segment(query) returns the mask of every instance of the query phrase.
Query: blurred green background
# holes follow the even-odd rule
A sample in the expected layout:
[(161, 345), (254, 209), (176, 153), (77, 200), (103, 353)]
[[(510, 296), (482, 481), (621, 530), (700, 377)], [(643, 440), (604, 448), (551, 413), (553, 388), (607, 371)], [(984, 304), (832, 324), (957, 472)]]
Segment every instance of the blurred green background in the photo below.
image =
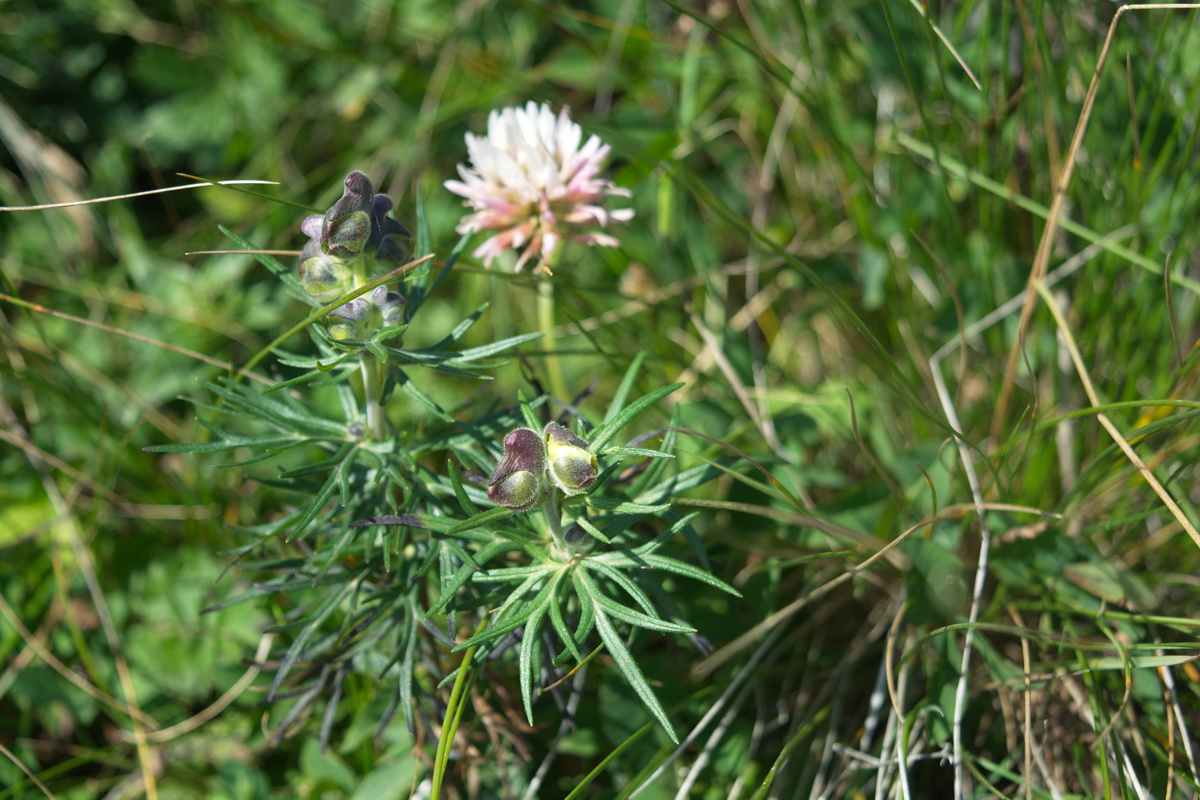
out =
[[(981, 530), (932, 372), (942, 370), (989, 502), (1043, 511), (992, 510), (986, 518), (994, 540), (969, 683), (970, 796), (1132, 795), (1197, 789), (1188, 728), (1200, 721), (1194, 654), (1198, 551), (1094, 419), (1076, 374), (1043, 302), (1025, 332), (1013, 400), (999, 399), (1018, 321), (1014, 310), (935, 367), (929, 358), (963, 329), (1024, 292), (1045, 216), (1114, 10), (1107, 2), (947, 2), (929, 6), (936, 32), (910, 2), (465, 2), (9, 1), (0, 7), (0, 203), (64, 203), (180, 184), (186, 175), (279, 181), (259, 197), (213, 187), (77, 208), (0, 213), (0, 612), (0, 798), (44, 796), (17, 761), (58, 798), (142, 796), (150, 770), (161, 798), (406, 797), (425, 780), (435, 731), (409, 732), (398, 717), (375, 735), (390, 698), (365, 679), (349, 682), (323, 753), (314, 716), (283, 730), (251, 662), (286, 598), (216, 606), (249, 590), (256, 578), (223, 553), (243, 543), (238, 532), (296, 502), (257, 480), (272, 470), (217, 469), (217, 460), (144, 453), (144, 446), (195, 440), (196, 380), (223, 372), (193, 353), (237, 366), (307, 313), (251, 256), (187, 254), (233, 248), (218, 223), (267, 250), (297, 250), (304, 208), (327, 208), (348, 170), (365, 170), (410, 224), (423, 197), (439, 259), (453, 246), (461, 205), (441, 185), (465, 158), (464, 133), (484, 131), (488, 110), (533, 99), (561, 107), (614, 147), (608, 176), (635, 194), (620, 248), (575, 252), (556, 274), (561, 315), (587, 331), (563, 337), (568, 383), (580, 390), (599, 375), (601, 404), (637, 350), (647, 351), (648, 387), (683, 379), (681, 423), (746, 453), (719, 483), (695, 493), (716, 571), (745, 592), (741, 603), (698, 590), (682, 599), (691, 622), (717, 647), (839, 576), (922, 519), (945, 516), (879, 565), (789, 615), (759, 662), (743, 651), (709, 679), (688, 673), (699, 654), (681, 641), (646, 648), (644, 665), (687, 731), (744, 670), (755, 676), (717, 729), (684, 755), (694, 779), (670, 772), (639, 797), (750, 797), (774, 765), (772, 796), (868, 797), (902, 784), (892, 758), (900, 722), (916, 760), (903, 780), (915, 797), (949, 797), (952, 770), (934, 757), (949, 748), (963, 631), (978, 554)], [(1118, 30), (1077, 161), (1049, 266), (1072, 270), (1053, 291), (1103, 402), (1114, 420), (1195, 523), (1196, 409), (1142, 402), (1195, 399), (1200, 184), (1195, 149), (1200, 101), (1200, 28), (1192, 11), (1131, 13)], [(538, 796), (564, 797), (647, 718), (613, 670), (592, 669), (576, 732), (556, 743), (557, 717), (545, 702), (537, 729), (521, 721), (511, 665), (497, 664), (481, 690), (451, 791), (462, 797), (521, 797), (547, 752), (556, 752)], [(429, 344), (483, 301), (492, 307), (468, 344), (526, 331), (532, 319), (532, 282), (466, 258), (408, 341)], [(672, 749), (656, 732), (613, 760), (581, 796), (620, 797)], [(490, 403), (510, 404), (528, 385), (516, 360), (485, 391)], [(477, 386), (439, 377), (428, 391), (457, 408)], [(879, 710), (885, 673), (899, 681), (903, 714)], [(419, 436), (420, 409), (394, 408), (400, 429)], [(137, 745), (133, 718), (168, 731)], [(729, 455), (696, 438), (693, 457)]]

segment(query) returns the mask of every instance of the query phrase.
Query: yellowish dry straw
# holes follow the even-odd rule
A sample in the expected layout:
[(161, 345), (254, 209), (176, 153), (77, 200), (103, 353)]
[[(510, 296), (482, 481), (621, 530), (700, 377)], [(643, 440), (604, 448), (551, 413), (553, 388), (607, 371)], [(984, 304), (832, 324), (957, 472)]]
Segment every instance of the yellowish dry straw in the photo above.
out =
[(67, 202), (24, 206), (0, 206), (0, 211), (34, 211), (74, 207), (109, 202), (119, 200), (183, 190), (213, 186), (226, 186), (256, 184), (261, 185), (279, 185), (274, 181), (246, 179), (242, 180), (217, 181), (196, 183), (112, 196)]

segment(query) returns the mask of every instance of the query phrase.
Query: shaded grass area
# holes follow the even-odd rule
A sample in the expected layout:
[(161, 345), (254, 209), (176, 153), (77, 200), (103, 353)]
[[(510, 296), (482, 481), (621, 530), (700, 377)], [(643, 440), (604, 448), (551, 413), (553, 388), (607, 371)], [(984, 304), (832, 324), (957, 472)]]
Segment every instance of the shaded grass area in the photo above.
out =
[[(336, 11), (321, 4), (64, 3), (49, 10), (19, 0), (4, 6), (1, 197), (6, 205), (68, 201), (177, 184), (175, 174), (279, 180), (268, 196), (325, 209), (349, 169), (366, 170), (412, 223), (420, 196), (439, 261), (453, 248), (460, 207), (442, 187), (491, 108), (537, 99), (561, 106), (614, 147), (610, 177), (635, 193), (620, 249), (571, 250), (556, 271), (564, 381), (599, 418), (636, 353), (646, 353), (637, 391), (685, 381), (650, 425), (677, 427), (679, 469), (716, 462), (719, 477), (676, 500), (704, 540), (714, 572), (744, 597), (668, 577), (662, 587), (699, 635), (629, 641), (685, 744), (677, 754), (603, 651), (538, 701), (532, 727), (523, 715), (516, 652), (487, 660), (472, 682), (443, 792), (463, 797), (711, 797), (1188, 796), (1195, 791), (1197, 548), (1183, 528), (1197, 523), (1195, 412), (1200, 33), (1193, 10), (1131, 12), (1118, 24), (1049, 248), (1045, 288), (1019, 331), (1020, 306), (1115, 6), (1078, 3), (941, 3), (927, 22), (913, 3), (461, 4), (361, 3)], [(296, 250), (304, 210), (215, 187), (78, 209), (1, 214), (0, 600), (0, 797), (120, 797), (151, 791), (163, 797), (407, 797), (428, 782), (450, 688), (437, 685), (460, 661), (430, 625), (422, 633), (412, 731), (396, 708), (396, 680), (374, 654), (349, 663), (335, 690), (315, 658), (273, 703), (264, 696), (317, 591), (257, 589), (321, 545), (268, 540), (249, 565), (233, 558), (261, 526), (306, 502), (271, 481), (319, 454), (293, 451), (277, 462), (224, 470), (221, 458), (145, 452), (147, 446), (194, 441), (215, 369), (179, 347), (239, 366), (309, 313), (250, 255), (185, 255), (236, 247), (217, 224), (265, 250)], [(491, 306), (463, 343), (473, 346), (529, 332), (535, 282), (464, 258), (404, 341), (427, 348), (483, 302)], [(421, 386), (463, 423), (545, 386), (541, 353), (532, 344), (486, 384), (436, 374)], [(399, 394), (388, 410), (401, 435), (418, 441), (433, 425), (426, 407)], [(1098, 419), (1097, 404), (1180, 509), (1175, 517)], [(348, 599), (321, 630), (334, 635), (356, 609)], [(1094, 383), (1095, 401), (1084, 390), (1071, 347)], [(283, 348), (312, 353), (302, 334)]]

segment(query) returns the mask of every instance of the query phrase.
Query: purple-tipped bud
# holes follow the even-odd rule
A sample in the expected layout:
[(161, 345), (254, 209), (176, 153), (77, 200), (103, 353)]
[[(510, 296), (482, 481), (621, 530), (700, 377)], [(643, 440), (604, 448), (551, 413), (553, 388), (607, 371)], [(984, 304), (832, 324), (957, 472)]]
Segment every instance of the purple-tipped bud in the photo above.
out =
[(397, 220), (387, 216), (393, 205), (391, 200), (386, 195), (375, 195), (372, 202), (371, 221), (371, 232), (367, 245), (368, 252), (373, 254), (378, 261), (387, 263), (402, 264), (408, 260), (410, 254), (409, 243), (412, 235), (407, 228)]
[(599, 472), (596, 456), (588, 450), (586, 443), (568, 429), (554, 421), (545, 426), (543, 434), (545, 446), (548, 470), (553, 481), (565, 494), (572, 495), (584, 492), (595, 480)]
[(344, 181), (345, 188), (342, 197), (325, 213), (321, 241), (322, 249), (328, 254), (343, 257), (355, 255), (364, 249), (372, 233), (372, 220), (373, 188), (367, 176), (358, 170), (349, 174)]
[[(299, 278), (306, 292), (321, 303), (331, 302), (361, 286), (364, 280), (409, 259), (411, 234), (402, 224), (388, 216), (393, 204), (385, 195), (375, 195), (371, 181), (362, 171), (354, 171), (345, 177), (343, 194), (323, 216), (308, 216), (301, 222), (301, 231), (311, 239), (302, 250), (299, 261)], [(403, 325), (403, 296), (381, 287), (346, 304), (330, 314), (338, 319), (329, 326), (330, 333), (337, 339), (353, 338), (366, 339), (381, 327)]]
[(330, 333), (335, 339), (356, 338), (367, 338), (379, 328), (403, 324), (403, 298), (397, 293), (388, 291), (386, 287), (380, 286), (368, 293), (349, 301), (331, 312), (328, 316), (338, 318), (347, 322), (337, 322), (330, 326)]
[(546, 453), (541, 438), (535, 431), (528, 429), (517, 429), (508, 434), (504, 441), (504, 456), (491, 476), (488, 486), (488, 497), (495, 504), (516, 510), (527, 510), (542, 500)]

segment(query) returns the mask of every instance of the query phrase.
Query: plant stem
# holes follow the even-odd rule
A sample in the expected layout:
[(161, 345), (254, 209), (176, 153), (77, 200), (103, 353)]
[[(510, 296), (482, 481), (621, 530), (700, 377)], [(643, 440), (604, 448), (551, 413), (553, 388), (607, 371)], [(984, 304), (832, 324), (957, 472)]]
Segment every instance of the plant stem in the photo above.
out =
[(565, 539), (562, 530), (560, 500), (559, 492), (556, 488), (550, 487), (549, 496), (543, 508), (544, 513), (556, 548), (565, 555), (567, 551)]
[(553, 395), (563, 403), (570, 401), (562, 374), (561, 367), (556, 350), (554, 331), (555, 305), (552, 280), (550, 276), (542, 276), (539, 281), (537, 302), (539, 325), (544, 335), (542, 341), (546, 354), (546, 363)]
[[(476, 675), (471, 669), (473, 658), (478, 646), (472, 646), (466, 650), (447, 704), (443, 725), (436, 749), (432, 785), (431, 800), (439, 800), (441, 787), (443, 783), (451, 749), (470, 687)], [(479, 633), (486, 625), (486, 618), (481, 620), (475, 632)]]
[(374, 441), (383, 441), (387, 435), (386, 419), (380, 402), (383, 390), (382, 371), (382, 366), (374, 355), (364, 352), (360, 361), (367, 426), (370, 438)]

